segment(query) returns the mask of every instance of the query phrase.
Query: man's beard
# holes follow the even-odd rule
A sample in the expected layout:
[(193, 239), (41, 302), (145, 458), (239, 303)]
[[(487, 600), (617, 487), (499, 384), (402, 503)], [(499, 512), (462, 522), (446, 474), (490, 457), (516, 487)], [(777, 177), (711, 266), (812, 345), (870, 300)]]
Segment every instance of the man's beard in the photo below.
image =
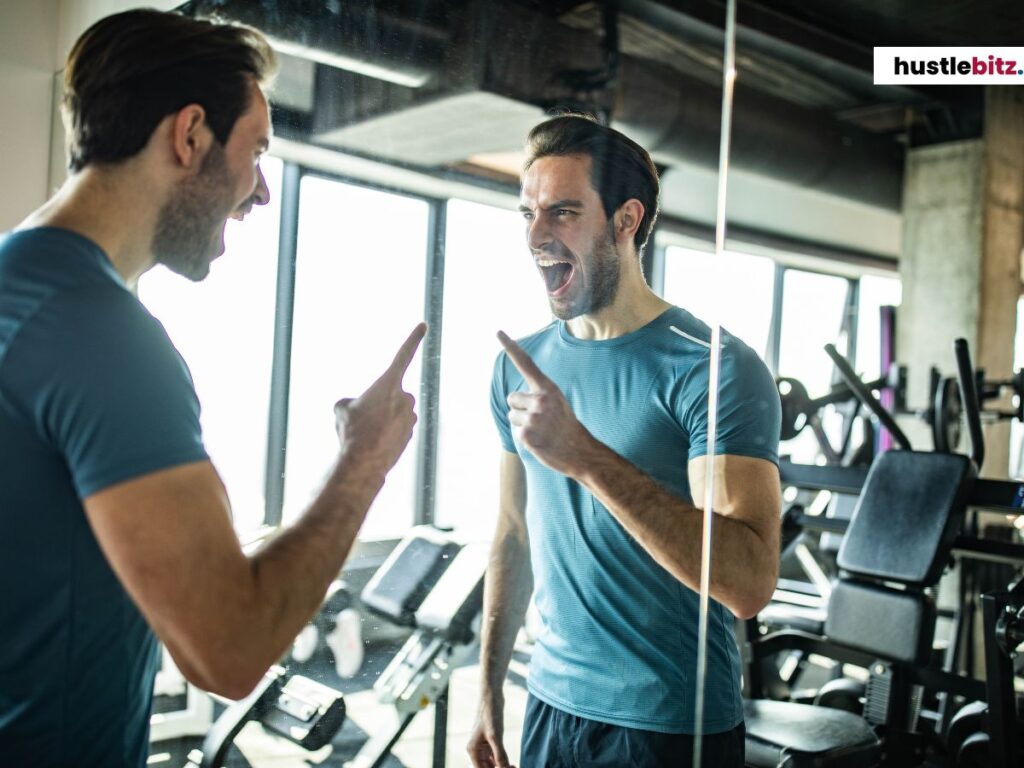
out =
[(586, 261), (588, 279), (584, 292), (575, 300), (567, 304), (561, 304), (554, 300), (549, 301), (553, 315), (560, 320), (566, 321), (582, 315), (595, 313), (612, 304), (617, 294), (621, 275), (620, 257), (615, 248), (614, 231), (614, 219), (609, 219), (607, 227), (596, 238), (589, 254), (575, 260), (580, 271)]
[(225, 149), (215, 141), (203, 161), (198, 174), (179, 185), (160, 211), (151, 247), (156, 262), (193, 281), (201, 281), (208, 275), (211, 261), (218, 255), (217, 235), (230, 212), (231, 202), (227, 198), (234, 186), (226, 161)]

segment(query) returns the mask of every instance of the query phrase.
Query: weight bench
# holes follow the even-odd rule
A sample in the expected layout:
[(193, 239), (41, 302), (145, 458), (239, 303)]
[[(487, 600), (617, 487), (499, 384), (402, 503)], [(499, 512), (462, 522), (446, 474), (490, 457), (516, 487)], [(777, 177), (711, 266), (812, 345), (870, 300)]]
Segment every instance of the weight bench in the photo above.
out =
[[(963, 522), (967, 499), (976, 471), (972, 461), (963, 455), (893, 450), (880, 455), (872, 465), (837, 558), (841, 574), (832, 591), (822, 637), (799, 631), (781, 631), (748, 643), (751, 699), (745, 702), (746, 764), (757, 768), (869, 768), (881, 762), (884, 734), (887, 759), (893, 759), (895, 734), (906, 735), (915, 730), (917, 713), (912, 694), (912, 685), (939, 685), (962, 692), (978, 690), (939, 670), (930, 668), (937, 608), (924, 590), (936, 585), (950, 559), (953, 542)], [(864, 716), (812, 705), (763, 700), (759, 669), (764, 658), (792, 648), (864, 667), (870, 671)], [(912, 765), (916, 753), (911, 750), (892, 764)]]

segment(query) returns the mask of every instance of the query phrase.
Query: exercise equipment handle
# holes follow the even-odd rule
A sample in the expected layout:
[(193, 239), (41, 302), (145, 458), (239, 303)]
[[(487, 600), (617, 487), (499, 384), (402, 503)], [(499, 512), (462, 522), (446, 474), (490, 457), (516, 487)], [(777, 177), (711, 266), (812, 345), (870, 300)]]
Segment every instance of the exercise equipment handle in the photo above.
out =
[(892, 416), (859, 378), (849, 363), (837, 350), (833, 344), (827, 344), (824, 348), (826, 352), (833, 361), (843, 379), (857, 397), (870, 411), (876, 415), (881, 423), (890, 433), (902, 450), (913, 450), (910, 441), (896, 423)]
[(972, 449), (971, 456), (978, 470), (982, 467), (985, 455), (985, 447), (980, 418), (980, 408), (975, 377), (970, 355), (968, 343), (965, 338), (959, 338), (954, 341), (954, 347), (961, 398), (971, 439)]

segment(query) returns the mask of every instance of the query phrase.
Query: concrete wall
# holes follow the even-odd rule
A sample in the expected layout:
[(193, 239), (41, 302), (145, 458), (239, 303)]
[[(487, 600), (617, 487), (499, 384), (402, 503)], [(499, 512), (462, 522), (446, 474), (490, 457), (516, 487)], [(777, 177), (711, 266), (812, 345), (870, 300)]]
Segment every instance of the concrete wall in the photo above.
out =
[(4, 182), (4, 194), (0, 196), (0, 232), (14, 226), (48, 196), (52, 116), (52, 80), (57, 60), (60, 7), (60, 0), (6, 0), (0, 8), (0, 105), (0, 161)]
[(975, 140), (927, 147), (910, 152), (906, 168), (904, 199), (904, 245), (900, 268), (903, 285), (902, 307), (899, 314), (897, 350), (901, 360), (910, 366), (908, 382), (911, 404), (924, 406), (928, 385), (928, 365), (934, 363), (948, 376), (955, 373), (952, 345), (954, 339), (962, 335), (976, 351), (979, 310), (979, 286), (982, 264), (981, 257), (982, 219), (984, 211), (983, 178), (983, 140)]
[(4, 193), (0, 198), (0, 232), (13, 227), (35, 208), (43, 203), (64, 178), (63, 133), (57, 110), (56, 73), (62, 68), (67, 52), (79, 34), (101, 17), (134, 7), (172, 8), (179, 4), (174, 0), (155, 0), (145, 3), (122, 0), (4, 0), (0, 7), (0, 113), (0, 161), (4, 182)]
[[(991, 86), (986, 91), (985, 131), (981, 139), (915, 149), (908, 153), (904, 185), (904, 234), (900, 270), (903, 281), (903, 300), (897, 323), (897, 355), (909, 367), (908, 396), (911, 406), (926, 406), (928, 367), (934, 363), (945, 376), (957, 373), (951, 345), (958, 336), (968, 340), (975, 366), (984, 368), (988, 379), (1006, 379), (1012, 373), (1018, 297), (1021, 293), (1021, 257), (1024, 233), (1024, 94), (1014, 88)], [(1007, 476), (1010, 438), (1007, 422), (985, 427), (986, 446), (985, 477)], [(910, 421), (907, 425), (915, 444), (929, 445), (928, 439), (915, 439), (922, 431)], [(1010, 402), (990, 403), (986, 407), (1008, 407)], [(966, 449), (970, 442), (963, 438), (960, 449)]]
[[(727, 215), (729, 222), (802, 239), (855, 249), (894, 258), (900, 254), (902, 217), (899, 212), (890, 211), (733, 169), (729, 178)], [(686, 165), (669, 168), (662, 177), (662, 208), (665, 212), (706, 224), (714, 224), (717, 189), (717, 171)]]

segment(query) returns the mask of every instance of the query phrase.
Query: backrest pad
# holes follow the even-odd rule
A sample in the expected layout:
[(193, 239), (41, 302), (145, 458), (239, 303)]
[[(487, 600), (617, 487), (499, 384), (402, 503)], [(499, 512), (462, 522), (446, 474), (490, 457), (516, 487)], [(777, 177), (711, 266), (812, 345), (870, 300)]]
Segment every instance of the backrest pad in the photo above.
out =
[(899, 582), (916, 587), (930, 586), (937, 583), (948, 561), (952, 544), (963, 522), (966, 502), (975, 474), (973, 463), (964, 455), (893, 450), (880, 455), (872, 465), (837, 557), (839, 567), (852, 574)]

